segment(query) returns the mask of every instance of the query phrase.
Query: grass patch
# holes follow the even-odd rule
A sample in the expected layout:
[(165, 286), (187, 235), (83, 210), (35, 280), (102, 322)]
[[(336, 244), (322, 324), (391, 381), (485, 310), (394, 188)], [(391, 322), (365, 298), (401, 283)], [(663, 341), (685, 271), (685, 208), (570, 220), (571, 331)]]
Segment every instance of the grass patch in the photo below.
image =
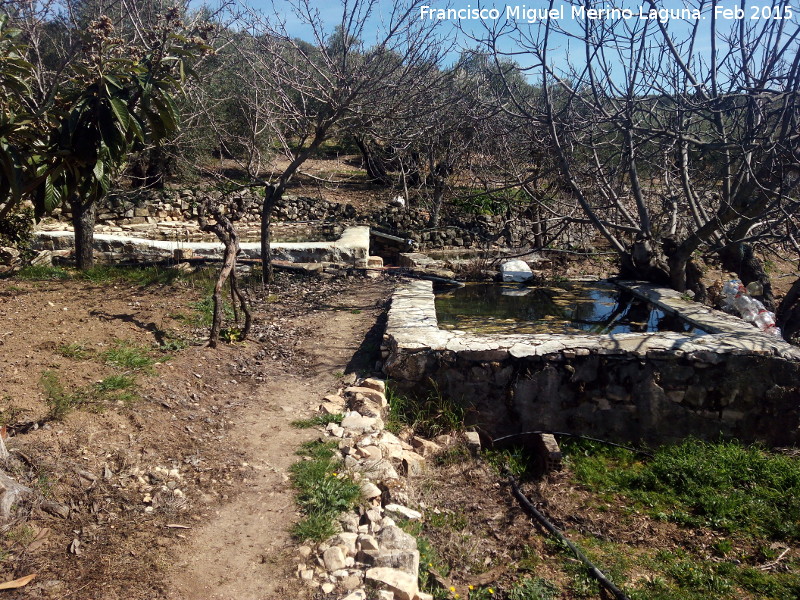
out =
[(45, 401), (48, 407), (48, 412), (45, 420), (59, 421), (63, 420), (73, 409), (87, 404), (91, 400), (83, 391), (79, 390), (72, 392), (67, 391), (58, 378), (57, 373), (49, 371), (44, 371), (40, 379), (40, 383), (45, 395)]
[(291, 422), (291, 426), (300, 429), (307, 429), (319, 426), (326, 426), (330, 423), (340, 424), (343, 418), (343, 414), (324, 414), (320, 415), (317, 415), (311, 418), (298, 420)]
[(526, 478), (534, 472), (534, 460), (529, 450), (521, 446), (515, 446), (511, 448), (499, 450), (486, 450), (482, 453), (483, 459), (492, 466), (499, 476), (505, 477), (507, 472), (518, 479), (522, 479)]
[(792, 457), (770, 453), (761, 448), (732, 442), (709, 443), (696, 440), (688, 440), (678, 445), (659, 448), (652, 459), (642, 463), (633, 453), (618, 449), (612, 449), (589, 443), (569, 441), (563, 445), (575, 473), (580, 481), (595, 491), (620, 493), (630, 498), (655, 518), (670, 520), (686, 526), (708, 527), (727, 533), (739, 533), (754, 537), (791, 541), (800, 540), (800, 461)]
[(321, 541), (337, 533), (333, 522), (340, 513), (351, 509), (361, 497), (360, 486), (348, 477), (340, 473), (341, 461), (337, 456), (338, 452), (336, 443), (315, 441), (304, 444), (298, 452), (305, 459), (293, 464), (290, 470), (293, 484), (297, 491), (297, 502), (304, 516), (292, 529), (292, 534), (299, 539)]
[(105, 378), (93, 386), (94, 397), (98, 401), (120, 401), (129, 404), (139, 399), (135, 377), (128, 375), (120, 374), (116, 374)]
[(149, 355), (149, 349), (143, 346), (139, 346), (124, 340), (115, 340), (112, 348), (100, 354), (105, 363), (120, 368), (132, 371), (150, 372), (156, 361)]
[(544, 578), (538, 577), (526, 577), (515, 583), (507, 594), (508, 600), (554, 600), (561, 595), (558, 587)]
[[(210, 327), (213, 321), (213, 316), (214, 304), (212, 296), (208, 296), (199, 301), (191, 303), (190, 307), (194, 310), (194, 314), (191, 319), (192, 324), (198, 327)], [(230, 321), (234, 319), (234, 312), (231, 304), (227, 301), (223, 301), (223, 319)]]
[(82, 343), (76, 341), (75, 343), (60, 345), (56, 350), (57, 353), (63, 357), (75, 360), (87, 360), (93, 356), (93, 352)]
[(432, 571), (436, 572), (446, 577), (449, 573), (449, 567), (446, 561), (442, 560), (428, 538), (424, 534), (424, 524), (419, 521), (399, 520), (397, 525), (417, 539), (417, 547), (420, 554), (420, 564), (418, 578), (420, 590), (428, 593), (438, 600), (446, 599), (453, 597), (449, 593), (438, 585)]
[(65, 280), (70, 278), (70, 273), (66, 270), (59, 267), (39, 265), (30, 265), (24, 267), (15, 273), (14, 277), (18, 279), (38, 281), (59, 280)]
[(130, 389), (136, 386), (135, 378), (127, 375), (118, 374), (107, 377), (95, 385), (95, 387), (100, 393)]
[(640, 559), (640, 565), (659, 574), (642, 580), (628, 589), (631, 600), (728, 600), (732, 598), (768, 598), (774, 600), (794, 600), (800, 596), (800, 579), (794, 573), (764, 572), (747, 565), (701, 559), (677, 547), (676, 549), (655, 551)]
[(441, 395), (437, 387), (431, 381), (431, 389), (427, 395), (416, 396), (400, 394), (390, 385), (386, 387), (387, 398), (389, 405), (389, 412), (385, 428), (394, 434), (406, 427), (410, 427), (414, 433), (430, 439), (441, 434), (463, 430), (465, 413), (464, 408), (453, 401)]

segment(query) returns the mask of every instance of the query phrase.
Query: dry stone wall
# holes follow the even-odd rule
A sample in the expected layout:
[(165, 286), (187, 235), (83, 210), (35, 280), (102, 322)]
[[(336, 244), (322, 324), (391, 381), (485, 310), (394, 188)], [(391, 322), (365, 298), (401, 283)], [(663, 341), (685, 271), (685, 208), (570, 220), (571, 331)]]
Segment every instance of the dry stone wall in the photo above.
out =
[[(517, 247), (531, 244), (530, 238), (535, 224), (517, 211), (504, 215), (472, 215), (453, 211), (444, 214), (441, 227), (431, 229), (427, 226), (429, 214), (426, 210), (417, 208), (404, 208), (388, 205), (375, 210), (359, 211), (354, 205), (288, 194), (274, 207), (274, 221), (332, 221), (344, 223), (365, 223), (391, 234), (411, 239), (421, 248), (465, 247), (480, 247), (490, 244)], [(111, 194), (105, 202), (97, 208), (97, 221), (99, 225), (116, 226), (142, 225), (176, 221), (182, 222), (196, 220), (198, 203), (206, 195), (220, 197), (221, 193), (188, 188), (180, 190), (146, 191)], [(576, 246), (586, 246), (593, 236), (589, 229), (576, 226), (562, 233), (559, 242)], [(251, 192), (241, 194), (250, 203), (244, 222), (255, 223), (259, 221), (261, 197)], [(64, 206), (53, 214), (59, 220), (70, 221), (69, 206)]]
[[(681, 333), (591, 335), (478, 335), (438, 329), (430, 281), (413, 282), (394, 293), (384, 343), (385, 371), (397, 384), (409, 390), (425, 388), (433, 381), (440, 392), (466, 405), (469, 420), (491, 437), (533, 430), (552, 430), (654, 444), (666, 443), (692, 436), (716, 440), (720, 435), (778, 446), (800, 443), (800, 350), (759, 332), (745, 323), (737, 325), (726, 315), (702, 308), (708, 328), (713, 320), (719, 324), (719, 333), (697, 337)], [(657, 294), (675, 307), (675, 292), (661, 289)]]

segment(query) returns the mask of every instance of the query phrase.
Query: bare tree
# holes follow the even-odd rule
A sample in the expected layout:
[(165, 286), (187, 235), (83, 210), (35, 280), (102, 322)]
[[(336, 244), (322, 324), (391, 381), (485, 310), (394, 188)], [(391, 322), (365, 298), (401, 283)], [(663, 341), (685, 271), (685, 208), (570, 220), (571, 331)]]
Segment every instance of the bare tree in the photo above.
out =
[(233, 224), (244, 216), (246, 209), (244, 198), (238, 197), (227, 203), (216, 201), (207, 196), (199, 205), (198, 218), (201, 230), (215, 234), (224, 245), (223, 262), (213, 291), (213, 313), (208, 345), (213, 348), (218, 345), (222, 325), (224, 300), (223, 293), (225, 282), (229, 280), (235, 320), (238, 327), (240, 309), (244, 319), (242, 328), (236, 337), (239, 341), (246, 339), (250, 331), (252, 318), (247, 298), (240, 288), (236, 268), (237, 255), (240, 251), (239, 236)]
[[(774, 239), (775, 227), (796, 210), (800, 179), (798, 137), (800, 69), (800, 26), (788, 0), (772, 2), (772, 18), (724, 20), (716, 0), (698, 0), (666, 18), (630, 19), (620, 10), (609, 10), (600, 18), (590, 18), (586, 2), (567, 2), (567, 12), (574, 8), (580, 31), (563, 28), (557, 20), (545, 20), (539, 26), (505, 25), (490, 32), (489, 41), (499, 62), (504, 58), (498, 41), (505, 36), (514, 40), (514, 58), (528, 60), (531, 72), (538, 75), (541, 91), (535, 102), (514, 93), (506, 109), (528, 121), (546, 126), (559, 177), (586, 217), (621, 258), (624, 271), (630, 275), (671, 284), (675, 289), (702, 292), (693, 258), (699, 252), (716, 254), (746, 282), (758, 280), (764, 284), (766, 303), (772, 302), (769, 280), (751, 247), (760, 239)], [(752, 10), (743, 0), (738, 7), (749, 17)], [(648, 0), (646, 8), (661, 9), (654, 0)], [(706, 40), (711, 48), (705, 53), (699, 49)]]
[[(435, 35), (436, 25), (417, 19), (422, 0), (406, 0), (387, 6), (374, 0), (350, 0), (342, 3), (339, 20), (332, 24), (326, 23), (311, 0), (295, 0), (281, 3), (272, 16), (251, 12), (246, 29), (254, 36), (239, 48), (241, 59), (247, 63), (255, 77), (254, 87), (259, 91), (261, 123), (269, 123), (274, 138), (287, 164), (266, 175), (254, 171), (255, 162), (249, 165), (249, 178), (265, 187), (261, 216), (261, 255), (264, 262), (263, 283), (271, 281), (270, 248), (270, 219), (274, 207), (304, 163), (337, 131), (344, 131), (351, 121), (378, 121), (387, 115), (401, 111), (404, 104), (424, 87), (426, 74), (436, 72), (443, 46)], [(309, 30), (309, 43), (293, 38), (279, 15), (288, 11)]]

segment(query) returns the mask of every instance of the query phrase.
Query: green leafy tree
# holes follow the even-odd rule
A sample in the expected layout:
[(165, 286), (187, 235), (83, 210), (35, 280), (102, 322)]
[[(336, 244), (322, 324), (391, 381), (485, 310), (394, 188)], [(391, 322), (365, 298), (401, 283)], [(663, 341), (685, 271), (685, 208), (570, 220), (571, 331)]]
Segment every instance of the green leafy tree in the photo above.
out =
[(33, 70), (23, 58), (25, 49), (16, 31), (6, 30), (7, 18), (2, 21), (5, 32), (0, 49), (1, 77), (9, 80), (9, 89), (18, 90), (3, 106), (3, 123), (10, 123), (0, 131), (3, 168), (0, 184), (1, 219), (28, 195), (34, 202), (37, 217), (47, 214), (64, 201), (70, 204), (75, 229), (76, 263), (81, 270), (93, 265), (92, 247), (96, 205), (108, 192), (133, 151), (166, 138), (178, 129), (178, 110), (175, 100), (190, 69), (189, 61), (206, 49), (202, 38), (183, 35), (179, 11), (170, 9), (153, 30), (146, 46), (126, 43), (116, 35), (110, 17), (101, 17), (91, 22), (84, 34), (81, 58), (68, 65), (63, 81), (54, 87), (48, 102), (34, 109), (28, 106), (24, 97)]

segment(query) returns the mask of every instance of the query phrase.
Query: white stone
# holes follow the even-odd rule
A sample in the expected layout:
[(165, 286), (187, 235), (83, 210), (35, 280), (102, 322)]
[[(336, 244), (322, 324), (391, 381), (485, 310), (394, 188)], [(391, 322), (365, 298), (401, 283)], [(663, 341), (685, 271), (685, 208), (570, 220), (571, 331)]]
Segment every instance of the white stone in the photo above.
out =
[(332, 546), (338, 546), (344, 549), (346, 555), (351, 556), (355, 556), (357, 549), (357, 544), (358, 534), (351, 532), (342, 532), (331, 538), (330, 542)]
[(356, 590), (341, 599), (342, 600), (366, 600), (367, 596), (363, 590)]
[(384, 508), (389, 515), (410, 520), (418, 520), (422, 518), (422, 513), (404, 506), (397, 504), (387, 504)]
[(368, 481), (364, 481), (361, 485), (361, 489), (362, 497), (368, 500), (381, 496), (381, 490), (373, 483)]
[(365, 417), (356, 412), (349, 412), (343, 419), (341, 423), (341, 428), (349, 432), (360, 433), (382, 428), (383, 424), (381, 420), (376, 418)]
[(480, 437), (478, 433), (473, 431), (464, 432), (464, 436), (467, 447), (474, 452), (479, 452), (481, 448), (481, 444)]
[(386, 398), (383, 392), (382, 392), (370, 387), (359, 387), (353, 386), (345, 389), (345, 395), (348, 397), (355, 397), (358, 393), (373, 401), (381, 406), (386, 406), (387, 402)]
[(402, 453), (402, 463), (406, 476), (411, 477), (420, 476), (424, 473), (425, 465), (425, 459), (415, 452), (404, 450)]
[(411, 439), (411, 443), (418, 453), (425, 457), (435, 454), (441, 450), (441, 446), (435, 442), (419, 437), (415, 436)]
[(418, 592), (418, 583), (417, 576), (396, 569), (381, 567), (377, 567), (368, 570), (366, 574), (366, 580), (386, 587), (393, 592), (398, 600), (413, 600)]
[(318, 409), (321, 414), (328, 415), (337, 415), (342, 413), (344, 406), (344, 404), (325, 402), (323, 402)]
[(381, 590), (378, 592), (377, 599), (380, 600), (394, 600), (395, 597), (393, 592), (386, 590)]
[(331, 583), (326, 583), (322, 584), (321, 589), (325, 594), (329, 594), (334, 591), (335, 587), (335, 585)]
[(532, 271), (528, 264), (521, 260), (515, 259), (517, 260), (511, 260), (501, 264), (500, 269), (502, 276), (503, 282), (523, 282), (527, 281), (533, 277)]
[(385, 526), (378, 535), (377, 538), (379, 545), (382, 550), (417, 550), (417, 543), (415, 538), (396, 526)]
[(370, 460), (381, 460), (383, 457), (380, 448), (376, 446), (371, 445), (360, 448), (359, 449), (362, 458)]
[(346, 567), (345, 560), (345, 553), (342, 547), (338, 546), (332, 546), (323, 553), (323, 559), (325, 567), (328, 571), (334, 571), (342, 569)]
[(360, 534), (357, 541), (358, 547), (362, 550), (378, 550), (379, 548), (378, 542), (374, 536), (369, 534)]
[(369, 388), (375, 390), (384, 395), (386, 390), (385, 381), (380, 379), (374, 378), (366, 378), (361, 382), (360, 386), (365, 388)]

